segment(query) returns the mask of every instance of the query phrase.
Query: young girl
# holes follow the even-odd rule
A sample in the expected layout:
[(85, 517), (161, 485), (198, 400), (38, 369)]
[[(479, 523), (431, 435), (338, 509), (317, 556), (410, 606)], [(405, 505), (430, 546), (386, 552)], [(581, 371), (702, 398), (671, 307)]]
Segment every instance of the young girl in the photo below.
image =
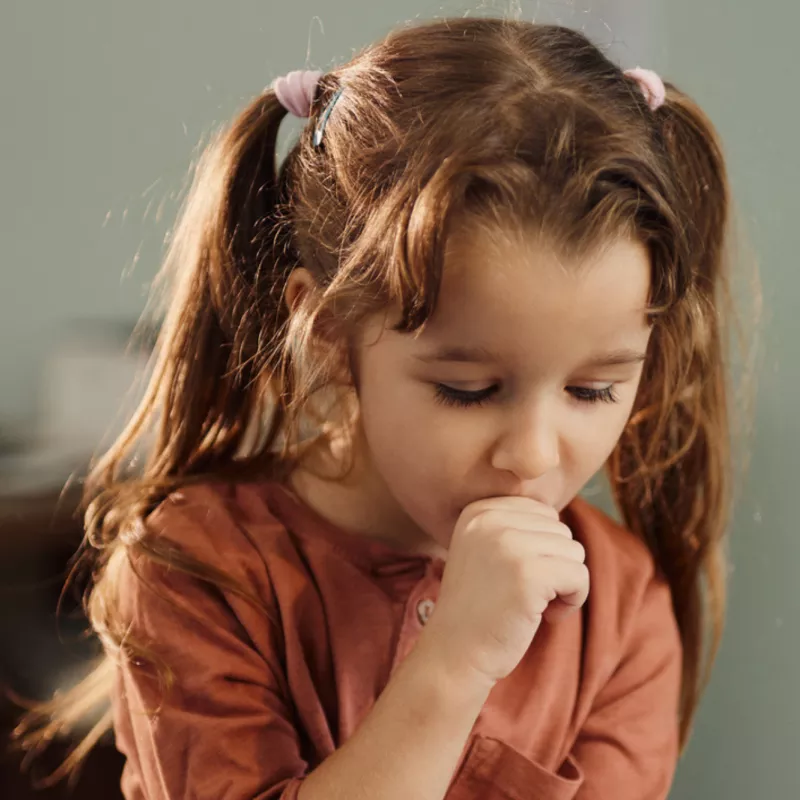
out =
[[(177, 277), (148, 394), (124, 436), (95, 468), (88, 484), (87, 547), (96, 560), (88, 613), (108, 656), (90, 680), (55, 707), (48, 738), (97, 698), (110, 697), (117, 745), (127, 758), (122, 784), (126, 798), (465, 800), (473, 798), (639, 800), (665, 798), (702, 689), (707, 641), (718, 642), (723, 606), (722, 538), (727, 513), (728, 455), (722, 309), (728, 188), (719, 144), (708, 120), (688, 97), (647, 70), (621, 71), (575, 30), (500, 19), (454, 19), (401, 28), (330, 73), (292, 72), (258, 97), (206, 151), (167, 258)], [(589, 478), (605, 465), (624, 527), (577, 497)], [(310, 121), (279, 170), (274, 153), (280, 123), (289, 111)], [(133, 456), (145, 440), (151, 449), (142, 469), (134, 469)], [(71, 759), (73, 765), (100, 734), (108, 716)]]

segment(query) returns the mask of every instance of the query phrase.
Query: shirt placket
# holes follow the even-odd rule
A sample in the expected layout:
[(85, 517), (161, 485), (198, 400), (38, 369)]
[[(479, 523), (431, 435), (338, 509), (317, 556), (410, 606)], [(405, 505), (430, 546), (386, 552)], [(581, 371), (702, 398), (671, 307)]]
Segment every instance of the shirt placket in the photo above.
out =
[(441, 567), (436, 561), (432, 561), (427, 564), (425, 574), (413, 587), (405, 604), (400, 632), (391, 670), (392, 674), (413, 648), (423, 629), (432, 615), (438, 600), (441, 581)]

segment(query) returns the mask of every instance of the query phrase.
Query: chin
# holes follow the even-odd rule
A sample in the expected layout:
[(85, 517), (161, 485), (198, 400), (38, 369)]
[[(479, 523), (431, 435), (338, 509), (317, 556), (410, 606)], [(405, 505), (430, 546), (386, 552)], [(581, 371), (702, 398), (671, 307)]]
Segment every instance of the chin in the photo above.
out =
[(460, 506), (452, 510), (444, 510), (439, 514), (429, 520), (431, 523), (421, 526), (430, 538), (443, 548), (448, 549), (452, 539), (453, 533), (460, 516), (461, 510)]

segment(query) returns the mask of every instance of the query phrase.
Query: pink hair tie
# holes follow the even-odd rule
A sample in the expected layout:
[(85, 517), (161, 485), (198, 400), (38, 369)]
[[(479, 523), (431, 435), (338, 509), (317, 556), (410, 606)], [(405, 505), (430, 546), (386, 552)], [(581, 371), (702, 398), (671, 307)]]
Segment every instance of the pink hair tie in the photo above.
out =
[(272, 88), (278, 100), (289, 112), (298, 117), (305, 118), (310, 117), (310, 110), (317, 84), (323, 73), (319, 71), (303, 70), (293, 70), (286, 75), (275, 79), (272, 84)]
[(666, 95), (666, 90), (663, 82), (659, 75), (653, 71), (639, 67), (625, 71), (624, 74), (637, 82), (651, 110), (655, 111), (664, 103)]

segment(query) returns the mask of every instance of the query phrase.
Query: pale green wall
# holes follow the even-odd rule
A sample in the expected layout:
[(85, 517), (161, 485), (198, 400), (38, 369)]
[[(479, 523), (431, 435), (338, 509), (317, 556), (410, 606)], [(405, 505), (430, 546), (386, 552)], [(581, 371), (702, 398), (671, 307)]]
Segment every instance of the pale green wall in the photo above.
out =
[(719, 0), (669, 0), (665, 5), (661, 62), (670, 76), (694, 94), (716, 123), (727, 146), (731, 176), (743, 223), (760, 258), (764, 297), (763, 357), (758, 382), (758, 404), (749, 479), (737, 509), (731, 545), (733, 566), (729, 623), (714, 678), (700, 714), (696, 734), (681, 769), (673, 795), (677, 798), (723, 798), (730, 800), (800, 797), (800, 690), (800, 601), (796, 584), (800, 559), (796, 499), (800, 444), (797, 399), (800, 388), (800, 313), (800, 273), (797, 262), (800, 245), (798, 189), (800, 183), (798, 83), (797, 32), (800, 28), (800, 6), (787, 0), (765, 0), (756, 3)]

